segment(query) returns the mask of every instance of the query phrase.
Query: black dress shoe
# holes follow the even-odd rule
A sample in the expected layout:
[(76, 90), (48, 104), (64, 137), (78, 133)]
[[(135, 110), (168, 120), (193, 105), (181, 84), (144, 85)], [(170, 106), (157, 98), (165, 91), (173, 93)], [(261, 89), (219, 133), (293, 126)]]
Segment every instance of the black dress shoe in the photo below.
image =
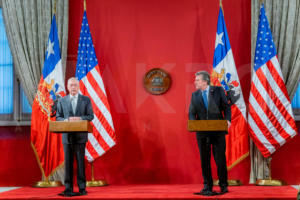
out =
[(196, 192), (193, 194), (198, 195), (202, 195), (208, 191), (204, 190), (206, 191), (202, 190), (200, 192)]
[(210, 188), (206, 186), (204, 186), (204, 188), (199, 192), (193, 193), (196, 195), (202, 195), (208, 191), (212, 191), (212, 188)]
[(211, 190), (204, 192), (203, 195), (206, 196), (211, 196), (218, 195), (218, 193), (214, 191), (209, 191)]
[(228, 188), (226, 187), (221, 187), (220, 193), (218, 194), (223, 194), (228, 193)]
[(62, 192), (58, 194), (58, 195), (62, 196), (67, 197), (77, 196), (77, 194), (73, 192), (65, 191)]
[(199, 192), (193, 194), (197, 195), (210, 196), (218, 195), (218, 193), (214, 191), (210, 190), (202, 190)]
[(82, 196), (83, 195), (87, 195), (87, 191), (84, 189), (80, 189), (79, 191), (79, 195)]

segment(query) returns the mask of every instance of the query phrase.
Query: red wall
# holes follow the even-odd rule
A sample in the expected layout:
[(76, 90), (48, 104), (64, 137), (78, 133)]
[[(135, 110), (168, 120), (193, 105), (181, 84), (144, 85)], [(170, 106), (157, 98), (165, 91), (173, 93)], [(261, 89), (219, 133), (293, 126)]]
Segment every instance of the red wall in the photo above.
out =
[[(95, 48), (106, 87), (117, 136), (117, 145), (103, 156), (95, 161), (95, 175), (98, 180), (104, 178), (111, 184), (164, 183), (202, 183), (200, 161), (195, 135), (186, 131), (187, 113), (191, 93), (194, 89), (193, 82), (195, 72), (202, 69), (210, 70), (212, 66), (213, 55), (218, 13), (219, 0), (191, 0), (187, 1), (179, 0), (87, 0), (87, 14)], [(40, 179), (40, 173), (33, 152), (30, 148), (29, 127), (18, 132), (16, 128), (6, 129), (0, 129), (0, 157), (5, 158), (0, 167), (0, 185), (6, 185), (10, 183), (17, 185), (27, 185)], [(227, 28), (238, 72), (246, 101), (247, 102), (250, 86), (251, 9), (251, 2), (247, 0), (224, 1), (224, 11)], [(298, 158), (300, 137), (296, 136), (292, 141), (281, 149), (274, 156), (272, 169), (274, 177), (285, 180), (290, 184), (298, 184), (300, 180), (299, 174), (300, 170)], [(82, 0), (70, 0), (69, 35), (67, 78), (74, 75), (77, 53), (77, 48), (83, 9)], [(152, 96), (145, 92), (141, 81), (146, 71), (155, 67), (163, 68), (170, 73), (172, 80), (171, 88), (166, 94), (159, 96)], [(249, 180), (250, 162), (248, 157), (229, 172), (229, 179), (239, 179), (246, 184)], [(86, 167), (88, 178), (90, 173), (90, 167)], [(3, 137), (3, 131), (12, 138)], [(21, 134), (22, 142), (17, 140)], [(215, 165), (212, 173), (216, 175)]]
[[(219, 5), (219, 0), (204, 1), (194, 0), (185, 1), (181, 0), (128, 0), (88, 0), (87, 5), (87, 15), (97, 56), (99, 61), (111, 108), (117, 136), (117, 145), (105, 155), (96, 161), (97, 174), (106, 178), (111, 183), (117, 184), (134, 183), (201, 183), (201, 171), (199, 154), (194, 133), (187, 132), (187, 113), (191, 94), (194, 90), (193, 81), (195, 72), (202, 69), (210, 70), (212, 65)], [(243, 88), (245, 92), (249, 91), (250, 79), (251, 18), (250, 1), (235, 1), (224, 3), (225, 18), (233, 52)], [(70, 5), (69, 41), (67, 77), (74, 76), (83, 5), (81, 0), (73, 1)], [(162, 68), (169, 72), (172, 79), (171, 89), (165, 94), (160, 96), (149, 95), (143, 88), (142, 82), (145, 72), (155, 67)], [(245, 184), (249, 180), (249, 158), (230, 172), (230, 178), (241, 179)], [(248, 99), (247, 92), (244, 97)]]
[(17, 127), (0, 127), (0, 186), (13, 186), (30, 185), (37, 181), (41, 180), (41, 173), (38, 165), (33, 151), (30, 144), (30, 126), (19, 126)]

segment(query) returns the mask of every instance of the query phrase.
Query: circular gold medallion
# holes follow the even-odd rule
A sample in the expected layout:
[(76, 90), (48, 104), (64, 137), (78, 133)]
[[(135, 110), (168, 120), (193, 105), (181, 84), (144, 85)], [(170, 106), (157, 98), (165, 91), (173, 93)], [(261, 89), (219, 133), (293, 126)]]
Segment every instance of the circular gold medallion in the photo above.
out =
[(169, 88), (171, 83), (171, 79), (168, 73), (162, 69), (158, 68), (153, 68), (145, 74), (144, 79), (144, 86), (147, 92), (154, 95), (159, 95), (165, 93)]

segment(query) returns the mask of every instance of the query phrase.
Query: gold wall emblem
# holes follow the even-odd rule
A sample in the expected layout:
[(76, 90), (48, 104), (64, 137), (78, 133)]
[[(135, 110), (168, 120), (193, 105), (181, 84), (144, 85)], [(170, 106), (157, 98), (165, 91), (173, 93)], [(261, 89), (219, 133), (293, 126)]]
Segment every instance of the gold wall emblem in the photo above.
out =
[(165, 70), (158, 68), (153, 68), (145, 74), (143, 82), (144, 82), (144, 87), (148, 93), (155, 95), (159, 95), (164, 93), (167, 92), (171, 84), (171, 79), (169, 75)]

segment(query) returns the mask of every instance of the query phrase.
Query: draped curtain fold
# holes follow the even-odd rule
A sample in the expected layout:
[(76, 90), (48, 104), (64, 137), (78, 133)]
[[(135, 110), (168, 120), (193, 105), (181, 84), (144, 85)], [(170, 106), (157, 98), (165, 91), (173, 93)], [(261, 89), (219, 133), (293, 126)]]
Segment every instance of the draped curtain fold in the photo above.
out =
[[(264, 2), (267, 17), (269, 22), (273, 37), (273, 39), (277, 49), (277, 53), (287, 90), (291, 99), (292, 99), (296, 91), (300, 77), (300, 36), (300, 0), (290, 0), (286, 1), (280, 0), (252, 0), (251, 3), (251, 52), (251, 61), (253, 67), (253, 60), (256, 43), (258, 23), (261, 2)], [(253, 143), (251, 145), (251, 167), (250, 182), (252, 183), (259, 179), (265, 179), (269, 177), (268, 159), (264, 158)]]
[[(51, 25), (51, 22), (54, 11), (55, 0), (0, 0), (3, 10), (3, 15), (8, 39), (13, 58), (15, 74), (20, 82), (30, 104), (32, 103), (36, 93), (39, 81), (40, 80), (43, 67), (47, 42)], [(66, 64), (68, 31), (69, 1), (67, 0), (56, 0), (56, 18), (59, 38), (60, 42), (61, 56), (63, 69), (63, 73), (65, 73)]]

